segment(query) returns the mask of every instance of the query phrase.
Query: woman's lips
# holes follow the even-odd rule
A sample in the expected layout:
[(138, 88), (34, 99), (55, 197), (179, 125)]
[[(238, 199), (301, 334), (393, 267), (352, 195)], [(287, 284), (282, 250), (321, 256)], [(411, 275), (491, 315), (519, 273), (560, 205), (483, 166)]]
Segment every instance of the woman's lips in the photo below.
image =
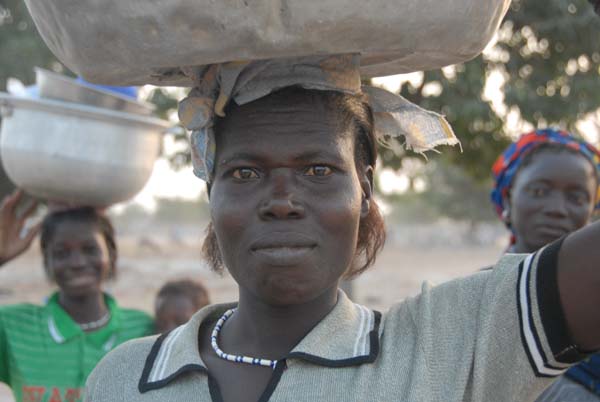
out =
[(316, 246), (316, 242), (309, 237), (301, 233), (285, 232), (273, 232), (261, 237), (252, 244), (250, 248), (252, 253), (262, 259), (269, 265), (282, 266), (287, 266), (299, 264), (312, 254)]
[(271, 232), (266, 235), (261, 236), (249, 246), (252, 251), (264, 249), (283, 248), (313, 248), (316, 246), (316, 242), (310, 237), (301, 233), (293, 232)]
[(315, 247), (311, 246), (286, 245), (284, 246), (276, 246), (257, 248), (252, 250), (255, 255), (266, 261), (269, 265), (278, 266), (290, 266), (299, 264), (311, 255)]
[(560, 238), (562, 236), (570, 232), (570, 230), (562, 226), (554, 225), (539, 225), (537, 228), (538, 233), (546, 237)]
[(74, 269), (70, 270), (68, 269), (61, 273), (60, 276), (61, 282), (71, 287), (86, 286), (97, 283), (99, 280), (97, 270), (90, 268), (84, 269)]
[(65, 279), (65, 283), (72, 287), (86, 286), (95, 284), (99, 281), (96, 275), (88, 274), (82, 274), (82, 275), (66, 278)]

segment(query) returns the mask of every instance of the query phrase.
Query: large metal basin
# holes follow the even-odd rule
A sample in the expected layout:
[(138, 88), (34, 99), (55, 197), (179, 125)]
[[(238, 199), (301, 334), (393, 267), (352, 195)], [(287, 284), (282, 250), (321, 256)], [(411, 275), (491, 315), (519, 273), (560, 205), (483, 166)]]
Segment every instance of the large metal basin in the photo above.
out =
[(31, 194), (45, 199), (96, 206), (106, 206), (129, 199), (142, 189), (150, 176), (161, 147), (162, 133), (170, 126), (167, 122), (152, 118), (59, 101), (25, 98), (0, 93), (0, 112), (3, 116), (0, 138), (0, 153), (5, 172), (14, 183)]
[(72, 70), (91, 82), (112, 85), (131, 85), (149, 83), (160, 85), (192, 85), (179, 68), (229, 61), (357, 52), (362, 54), (363, 75), (378, 76), (432, 69), (465, 61), (478, 55), (494, 35), (509, 5), (511, 0), (217, 0), (182, 0), (160, 1), (114, 0), (25, 0), (38, 30), (53, 53)]

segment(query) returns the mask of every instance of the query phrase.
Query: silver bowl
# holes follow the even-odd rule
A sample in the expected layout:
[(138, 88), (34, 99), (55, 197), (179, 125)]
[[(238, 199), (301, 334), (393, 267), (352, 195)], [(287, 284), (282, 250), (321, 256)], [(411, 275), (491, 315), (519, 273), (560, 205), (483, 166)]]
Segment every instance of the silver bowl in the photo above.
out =
[(30, 194), (43, 199), (61, 201), (79, 205), (106, 206), (130, 199), (142, 189), (150, 176), (161, 149), (162, 135), (170, 126), (168, 122), (150, 117), (68, 102), (45, 99), (34, 99), (14, 96), (0, 92), (0, 114), (2, 118), (0, 137), (0, 154), (5, 171), (10, 180)]
[(112, 92), (99, 89), (77, 81), (69, 77), (37, 67), (34, 68), (36, 75), (36, 82), (39, 88), (39, 95), (43, 98), (52, 99), (94, 106), (102, 108), (120, 111), (127, 113), (138, 114), (149, 116), (154, 110), (154, 105), (149, 103), (136, 101)]

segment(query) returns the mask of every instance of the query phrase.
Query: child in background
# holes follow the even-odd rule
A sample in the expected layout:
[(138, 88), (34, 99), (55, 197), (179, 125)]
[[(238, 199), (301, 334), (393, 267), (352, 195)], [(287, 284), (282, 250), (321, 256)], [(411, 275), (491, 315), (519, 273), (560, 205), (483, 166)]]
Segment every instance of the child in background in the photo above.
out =
[(17, 191), (0, 202), (0, 269), (28, 249), (39, 230), (44, 271), (57, 288), (43, 305), (24, 303), (0, 306), (0, 381), (11, 387), (16, 402), (43, 401), (81, 401), (86, 378), (103, 356), (123, 342), (152, 334), (152, 318), (142, 311), (120, 307), (114, 298), (104, 291), (105, 283), (116, 276), (118, 255), (116, 235), (109, 219), (102, 213), (90, 207), (81, 207), (51, 211), (39, 226), (33, 226), (24, 238), (21, 234), (28, 218), (34, 214), (37, 204), (32, 204), (20, 215), (18, 211), (25, 194), (21, 191)]
[(194, 313), (210, 303), (209, 298), (208, 291), (202, 283), (188, 279), (167, 282), (160, 290), (157, 295), (155, 303), (156, 333), (166, 333), (187, 322)]

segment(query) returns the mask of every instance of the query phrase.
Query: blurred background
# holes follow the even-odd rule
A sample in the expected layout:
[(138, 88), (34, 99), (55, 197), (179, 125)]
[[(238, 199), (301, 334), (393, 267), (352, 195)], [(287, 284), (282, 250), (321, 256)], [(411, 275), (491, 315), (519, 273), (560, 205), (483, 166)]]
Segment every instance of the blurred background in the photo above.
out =
[[(443, 113), (454, 129), (463, 147), (445, 147), (440, 154), (430, 153), (425, 157), (408, 152), (398, 156), (384, 148), (377, 178), (378, 199), (387, 217), (388, 243), (376, 266), (354, 282), (353, 297), (360, 303), (379, 310), (418, 291), (423, 280), (438, 282), (470, 273), (494, 263), (508, 244), (508, 233), (496, 217), (489, 199), (491, 184), (490, 167), (497, 156), (514, 137), (532, 128), (558, 126), (577, 133), (598, 146), (600, 141), (600, 20), (587, 0), (558, 0), (530, 1), (514, 0), (501, 29), (482, 55), (467, 63), (447, 67), (442, 70), (371, 79), (371, 83), (399, 93), (425, 108)], [(203, 183), (191, 173), (187, 134), (182, 131), (164, 136), (162, 154), (146, 187), (130, 202), (112, 207), (110, 213), (117, 229), (120, 251), (120, 278), (108, 287), (122, 304), (151, 312), (156, 289), (168, 279), (188, 277), (204, 280), (215, 303), (237, 298), (233, 280), (210, 273), (200, 258), (200, 247), (209, 212)], [(27, 85), (34, 83), (33, 67), (38, 66), (63, 74), (72, 75), (51, 53), (40, 38), (23, 2), (18, 0), (0, 0), (0, 91), (6, 91), (9, 77), (17, 78)], [(0, 271), (0, 304), (28, 301), (40, 304), (51, 288), (42, 271), (39, 248), (36, 243), (29, 252)], [(141, 98), (155, 104), (160, 117), (177, 123), (176, 104), (186, 93), (186, 89), (145, 86), (139, 90)], [(0, 171), (0, 194), (7, 194), (13, 185)]]

